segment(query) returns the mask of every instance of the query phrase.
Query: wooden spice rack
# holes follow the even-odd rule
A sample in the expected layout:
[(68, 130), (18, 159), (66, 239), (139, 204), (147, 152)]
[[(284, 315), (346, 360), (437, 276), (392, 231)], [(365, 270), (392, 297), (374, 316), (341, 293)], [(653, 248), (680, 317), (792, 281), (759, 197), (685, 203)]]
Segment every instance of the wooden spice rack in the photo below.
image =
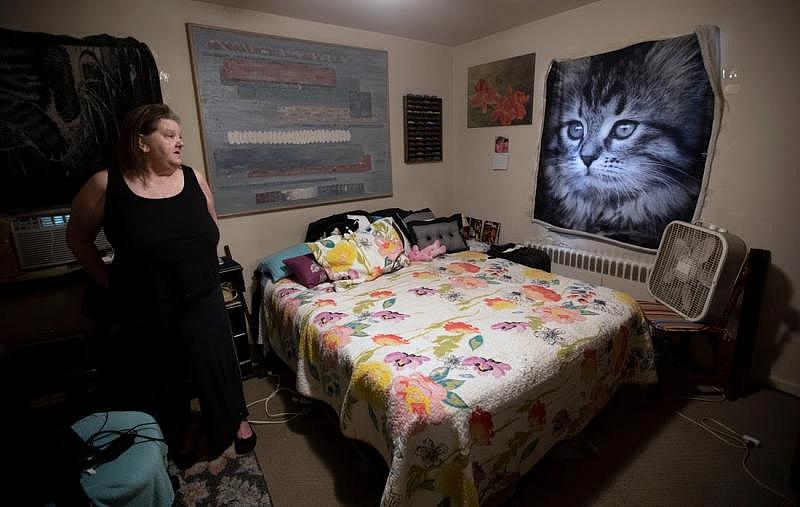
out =
[(442, 161), (442, 99), (439, 97), (423, 95), (404, 95), (405, 145), (405, 163), (421, 163)]

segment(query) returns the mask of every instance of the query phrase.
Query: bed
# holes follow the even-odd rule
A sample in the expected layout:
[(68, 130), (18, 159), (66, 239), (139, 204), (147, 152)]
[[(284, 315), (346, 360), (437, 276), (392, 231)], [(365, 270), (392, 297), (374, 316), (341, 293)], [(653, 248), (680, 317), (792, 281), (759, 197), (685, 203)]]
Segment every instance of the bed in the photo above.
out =
[(337, 413), (343, 435), (368, 443), (382, 455), (390, 469), (380, 505), (477, 505), (508, 488), (542, 458), (553, 445), (579, 432), (623, 383), (654, 383), (656, 379), (653, 349), (647, 327), (637, 304), (626, 294), (469, 250), (418, 262), (341, 291), (328, 282), (309, 289), (288, 277), (275, 282), (264, 277), (260, 310), (260, 334), (271, 350), (296, 372), (297, 391), (330, 405)]

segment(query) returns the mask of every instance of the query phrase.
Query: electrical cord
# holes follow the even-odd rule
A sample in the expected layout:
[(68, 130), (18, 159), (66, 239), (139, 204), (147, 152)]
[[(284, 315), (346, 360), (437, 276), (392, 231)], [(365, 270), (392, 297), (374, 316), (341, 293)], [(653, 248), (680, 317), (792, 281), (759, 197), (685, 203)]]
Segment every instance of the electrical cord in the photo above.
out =
[[(135, 444), (154, 441), (161, 442), (167, 441), (163, 438), (155, 437), (138, 433), (135, 429), (129, 429), (127, 430), (107, 430), (97, 434), (97, 438), (108, 435), (117, 435), (118, 437), (127, 436), (125, 437), (131, 436), (142, 440), (136, 441)], [(98, 447), (102, 448), (108, 445), (116, 439), (112, 439), (107, 442), (101, 443)], [(93, 441), (86, 441), (92, 445), (93, 445)]]
[(109, 411), (105, 411), (104, 414), (104, 420), (99, 429), (94, 433), (87, 438), (86, 443), (91, 445), (91, 444), (96, 437), (97, 434), (103, 431), (109, 419)]
[[(163, 438), (140, 434), (138, 430), (142, 427), (157, 424), (152, 421), (117, 430), (104, 430), (109, 418), (109, 414), (106, 410), (104, 420), (99, 429), (92, 434), (85, 440), (86, 448), (80, 457), (82, 471), (90, 475), (96, 474), (96, 467), (108, 462), (116, 460), (122, 454), (135, 445), (151, 442), (165, 442)], [(113, 435), (113, 438), (105, 439)]]
[(117, 430), (103, 430), (108, 420), (109, 414), (106, 410), (105, 415), (105, 419), (99, 430), (95, 432), (86, 439), (87, 444), (101, 449), (106, 446), (110, 445), (115, 439), (110, 440), (101, 444), (95, 445), (95, 441), (105, 436), (112, 435), (117, 435), (118, 437), (131, 435), (135, 438), (141, 438), (142, 442), (134, 442), (138, 444), (149, 441), (156, 441), (165, 442), (165, 438), (153, 437), (147, 435), (139, 434), (137, 430), (144, 426), (153, 425), (158, 424), (154, 421), (138, 424), (128, 428)]
[[(137, 430), (141, 427), (149, 425), (153, 425), (158, 424), (154, 421), (138, 424), (128, 428), (117, 430), (103, 430), (108, 419), (108, 411), (105, 414), (105, 420), (100, 429), (87, 438), (86, 443), (90, 445), (94, 445), (95, 441), (104, 436), (111, 435), (116, 435), (120, 436), (133, 434), (134, 437), (141, 438), (143, 442), (135, 442), (140, 443), (147, 441), (156, 441), (165, 442), (164, 438), (155, 437), (139, 434)], [(101, 447), (109, 445), (114, 439), (99, 445)]]
[[(268, 396), (253, 401), (247, 404), (248, 408), (263, 401), (264, 405), (264, 410), (267, 417), (274, 418), (284, 417), (286, 419), (274, 420), (261, 420), (247, 419), (252, 424), (284, 424), (296, 418), (310, 413), (313, 408), (311, 401), (292, 389), (288, 388), (280, 387), (280, 377), (271, 373), (267, 373), (267, 378), (274, 381), (275, 386), (272, 392)], [(294, 399), (308, 406), (305, 410), (298, 412), (285, 412), (271, 413), (269, 409), (269, 403), (272, 398), (281, 391), (292, 393)]]
[(794, 500), (766, 484), (754, 475), (747, 466), (747, 461), (750, 455), (752, 449), (760, 446), (760, 441), (755, 437), (745, 434), (741, 434), (716, 419), (708, 417), (703, 417), (698, 421), (690, 417), (679, 410), (673, 410), (676, 414), (707, 432), (728, 446), (744, 450), (744, 452), (741, 463), (742, 467), (749, 477), (758, 485), (789, 503), (796, 506), (797, 504)]

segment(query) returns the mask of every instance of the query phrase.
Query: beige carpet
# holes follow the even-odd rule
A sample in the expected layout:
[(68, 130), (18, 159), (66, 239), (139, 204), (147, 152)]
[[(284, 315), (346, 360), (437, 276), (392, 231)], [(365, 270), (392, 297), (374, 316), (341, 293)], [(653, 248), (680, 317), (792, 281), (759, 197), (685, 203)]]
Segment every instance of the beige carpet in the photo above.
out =
[[(516, 490), (503, 504), (513, 506), (546, 505), (639, 506), (762, 506), (790, 504), (760, 487), (747, 476), (741, 465), (742, 451), (729, 447), (676, 414), (677, 409), (694, 418), (714, 417), (732, 428), (759, 438), (763, 446), (752, 451), (748, 464), (754, 475), (798, 502), (789, 484), (790, 466), (800, 425), (800, 399), (766, 388), (739, 400), (714, 403), (667, 398), (649, 400), (639, 388), (625, 387), (577, 439), (556, 448), (518, 483)], [(312, 410), (288, 423), (255, 426), (259, 439), (256, 452), (265, 475), (273, 503), (276, 507), (353, 505), (376, 506), (380, 499), (386, 468), (379, 455), (365, 446), (342, 437), (329, 409), (317, 404), (309, 406), (293, 401), (290, 394), (282, 392), (269, 402), (271, 412)], [(245, 382), (246, 397), (250, 402), (273, 392), (273, 381), (267, 378), (253, 378)], [(293, 376), (272, 358), (267, 363), (272, 372), (280, 375), (282, 387), (293, 387)], [(266, 419), (262, 402), (250, 409), (252, 419)]]

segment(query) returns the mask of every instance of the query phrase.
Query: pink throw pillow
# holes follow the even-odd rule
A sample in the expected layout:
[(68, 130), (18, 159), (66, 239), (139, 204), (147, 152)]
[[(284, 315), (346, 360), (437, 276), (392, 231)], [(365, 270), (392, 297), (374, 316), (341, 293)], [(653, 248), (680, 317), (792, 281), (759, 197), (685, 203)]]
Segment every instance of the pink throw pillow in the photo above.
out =
[(286, 259), (283, 262), (297, 281), (306, 287), (311, 288), (319, 284), (328, 280), (326, 273), (324, 268), (316, 262), (313, 254), (308, 254)]

